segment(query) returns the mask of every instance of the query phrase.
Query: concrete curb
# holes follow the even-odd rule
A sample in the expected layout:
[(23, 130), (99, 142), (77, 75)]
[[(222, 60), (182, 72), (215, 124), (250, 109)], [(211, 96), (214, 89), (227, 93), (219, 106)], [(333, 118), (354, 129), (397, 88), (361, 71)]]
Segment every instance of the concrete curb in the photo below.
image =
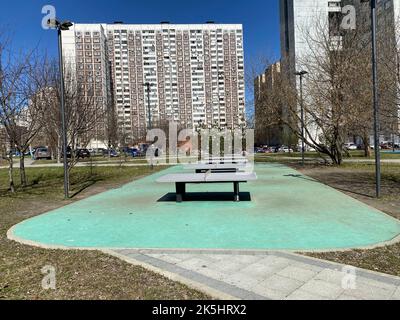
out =
[(179, 282), (192, 288), (202, 292), (208, 295), (214, 299), (221, 300), (240, 300), (233, 296), (227, 294), (198, 282), (189, 279), (176, 274), (156, 267), (152, 265), (121, 254), (111, 250), (100, 250), (104, 253), (113, 256), (122, 260), (128, 263), (136, 265), (159, 274), (173, 281)]

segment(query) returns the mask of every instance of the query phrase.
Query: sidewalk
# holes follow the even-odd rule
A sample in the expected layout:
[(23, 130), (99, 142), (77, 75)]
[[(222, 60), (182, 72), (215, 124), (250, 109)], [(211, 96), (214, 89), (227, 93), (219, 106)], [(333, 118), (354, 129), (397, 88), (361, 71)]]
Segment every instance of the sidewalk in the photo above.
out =
[(204, 291), (216, 298), (223, 299), (256, 300), (400, 300), (400, 278), (325, 261), (285, 252), (253, 252), (183, 251), (162, 251), (114, 250), (106, 252), (134, 264), (138, 264), (195, 288)]

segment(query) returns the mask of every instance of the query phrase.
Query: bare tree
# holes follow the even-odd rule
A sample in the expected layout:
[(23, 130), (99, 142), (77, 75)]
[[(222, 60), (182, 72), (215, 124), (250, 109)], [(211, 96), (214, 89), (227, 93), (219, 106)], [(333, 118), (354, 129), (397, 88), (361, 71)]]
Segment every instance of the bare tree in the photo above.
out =
[[(27, 112), (27, 107), (29, 103), (29, 96), (26, 89), (29, 83), (29, 74), (31, 63), (32, 53), (15, 55), (11, 51), (9, 41), (5, 41), (0, 39), (0, 122), (4, 129), (9, 143), (8, 150), (8, 154), (5, 158), (9, 163), (9, 184), (11, 192), (15, 192), (15, 186), (13, 176), (13, 154), (16, 149), (23, 149), (22, 147), (30, 138), (34, 133), (35, 130), (29, 126), (25, 127), (26, 123), (23, 123)], [(21, 181), (22, 185), (26, 186), (26, 180), (25, 169), (23, 163), (23, 157), (22, 155), (21, 166)]]
[[(82, 83), (77, 80), (76, 74), (70, 65), (66, 65), (64, 70), (65, 78), (65, 92), (64, 96), (65, 104), (65, 112), (68, 146), (68, 169), (70, 173), (77, 163), (79, 159), (78, 149), (86, 147), (92, 139), (101, 137), (104, 141), (107, 135), (107, 106), (104, 105), (103, 100), (99, 100), (95, 95), (94, 90), (86, 90)], [(41, 108), (42, 113), (40, 117), (42, 125), (46, 133), (51, 139), (55, 147), (58, 161), (60, 161), (63, 152), (62, 139), (62, 130), (60, 109), (61, 99), (61, 92), (59, 82), (59, 72), (55, 61), (50, 61), (46, 66), (46, 81), (43, 81), (49, 85), (43, 89), (40, 96), (41, 102), (45, 107)]]
[[(333, 163), (340, 165), (346, 152), (345, 145), (347, 139), (352, 135), (362, 137), (366, 146), (366, 154), (369, 149), (369, 135), (371, 131), (372, 119), (372, 113), (370, 49), (369, 39), (361, 29), (345, 33), (334, 29), (328, 24), (322, 24), (318, 18), (311, 28), (301, 30), (305, 46), (309, 48), (306, 55), (299, 57), (296, 68), (309, 72), (304, 79), (304, 98), (303, 102), (305, 118), (304, 124), (305, 134), (305, 142), (308, 146), (329, 157)], [(279, 79), (275, 79), (273, 87), (260, 97), (264, 106), (265, 114), (264, 121), (269, 125), (282, 125), (286, 136), (294, 135), (300, 140), (302, 136), (299, 87), (294, 75), (295, 70), (286, 68)]]

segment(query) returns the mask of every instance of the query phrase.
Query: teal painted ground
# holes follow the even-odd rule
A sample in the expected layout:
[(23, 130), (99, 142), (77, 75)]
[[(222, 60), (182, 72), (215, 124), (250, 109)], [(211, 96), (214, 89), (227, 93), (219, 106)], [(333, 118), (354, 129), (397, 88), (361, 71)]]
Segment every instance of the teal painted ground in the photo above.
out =
[[(98, 195), (26, 221), (16, 226), (13, 233), (16, 237), (48, 245), (95, 248), (152, 248), (237, 249), (289, 249), (293, 250), (332, 249), (367, 246), (394, 239), (400, 232), (400, 222), (331, 188), (316, 182), (285, 166), (266, 164), (256, 166), (259, 181), (241, 186), (241, 191), (251, 193), (252, 201), (237, 203), (231, 201), (217, 202), (213, 201), (177, 203), (157, 201), (170, 192), (174, 192), (174, 186), (157, 184), (154, 180), (167, 173), (182, 171), (179, 167), (172, 168), (129, 184), (121, 188)], [(233, 187), (229, 185), (189, 185), (188, 192), (200, 192), (208, 189), (221, 192), (232, 192)]]

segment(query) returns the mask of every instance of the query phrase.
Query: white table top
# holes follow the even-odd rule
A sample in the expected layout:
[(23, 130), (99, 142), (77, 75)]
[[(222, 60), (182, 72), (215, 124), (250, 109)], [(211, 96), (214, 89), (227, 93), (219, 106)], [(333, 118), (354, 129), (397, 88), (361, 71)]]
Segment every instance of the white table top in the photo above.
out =
[(249, 173), (239, 172), (237, 173), (214, 173), (198, 174), (194, 173), (188, 174), (190, 173), (176, 174), (169, 174), (158, 179), (157, 182), (160, 183), (197, 183), (220, 182), (243, 182), (254, 181), (258, 179), (256, 173)]
[(248, 166), (244, 163), (237, 163), (239, 164), (233, 163), (232, 164), (226, 163), (223, 164), (219, 163), (211, 163), (213, 164), (205, 163), (199, 163), (197, 164), (191, 164), (184, 166), (185, 171), (186, 170), (207, 170), (226, 169), (244, 169)]

